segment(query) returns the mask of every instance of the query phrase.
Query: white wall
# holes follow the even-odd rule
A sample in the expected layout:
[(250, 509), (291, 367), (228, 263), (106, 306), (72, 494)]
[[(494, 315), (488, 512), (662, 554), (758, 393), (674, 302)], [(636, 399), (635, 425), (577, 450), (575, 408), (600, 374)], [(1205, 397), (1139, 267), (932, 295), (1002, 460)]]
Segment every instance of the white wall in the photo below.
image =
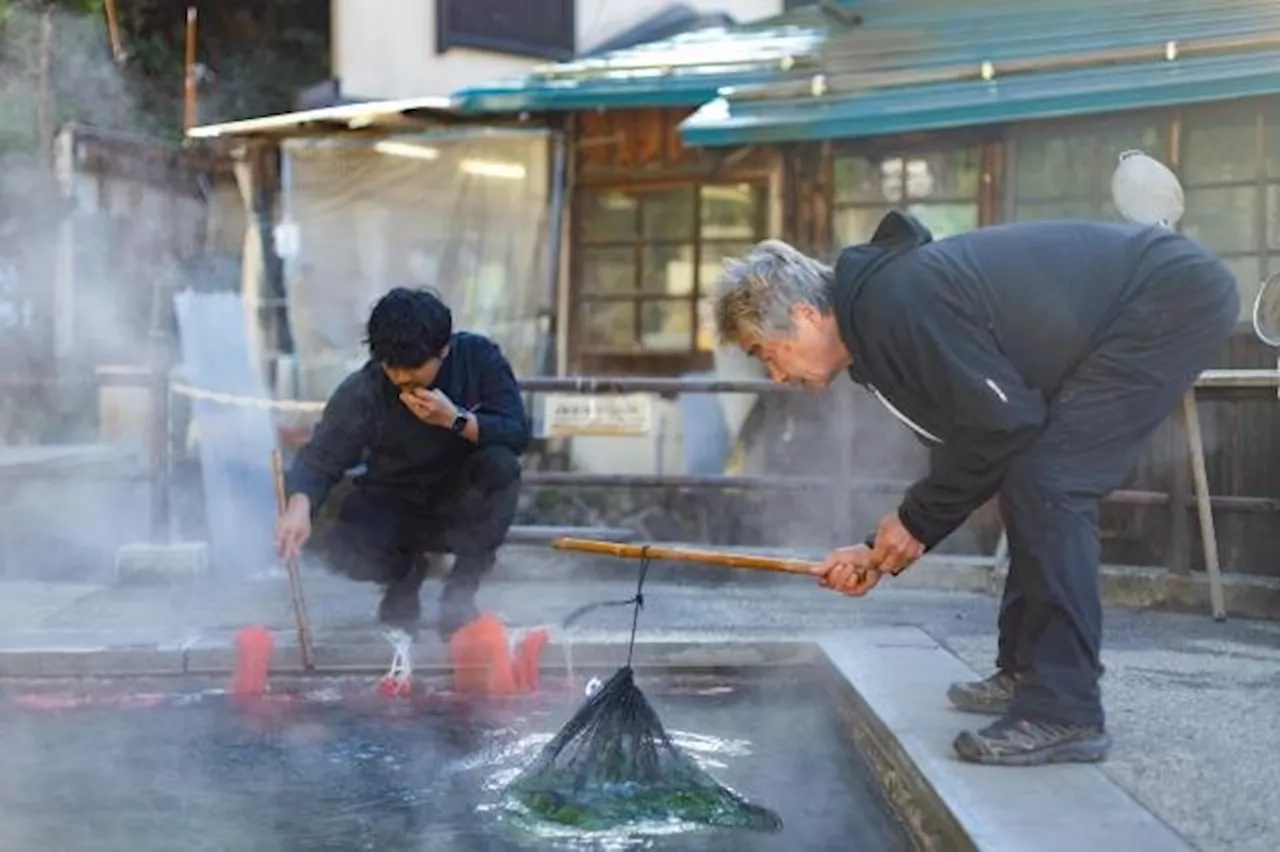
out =
[[(443, 54), (436, 54), (435, 4), (429, 0), (332, 0), (332, 74), (341, 80), (343, 92), (351, 97), (398, 98), (447, 95), (463, 87), (526, 74), (545, 61), (456, 47)], [(672, 5), (672, 0), (578, 0), (577, 17), (578, 50), (587, 51)], [(744, 22), (781, 13), (783, 0), (681, 0), (703, 13), (725, 12)]]

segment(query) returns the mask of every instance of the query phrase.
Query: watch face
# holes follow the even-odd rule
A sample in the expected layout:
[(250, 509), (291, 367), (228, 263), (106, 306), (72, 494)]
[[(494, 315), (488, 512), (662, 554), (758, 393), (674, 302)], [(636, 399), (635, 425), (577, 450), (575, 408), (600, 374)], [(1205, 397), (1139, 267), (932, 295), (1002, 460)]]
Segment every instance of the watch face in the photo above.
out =
[(452, 431), (459, 434), (464, 431), (467, 424), (467, 417), (463, 414), (459, 413), (455, 418), (452, 425)]

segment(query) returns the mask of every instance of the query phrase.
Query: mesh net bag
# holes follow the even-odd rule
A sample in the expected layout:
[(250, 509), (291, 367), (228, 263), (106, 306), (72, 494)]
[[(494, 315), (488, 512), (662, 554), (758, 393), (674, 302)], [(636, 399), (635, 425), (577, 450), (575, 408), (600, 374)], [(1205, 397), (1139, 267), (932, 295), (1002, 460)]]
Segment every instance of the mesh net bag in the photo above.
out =
[(538, 818), (583, 829), (600, 830), (634, 822), (677, 820), (719, 827), (742, 828), (773, 832), (782, 829), (780, 816), (745, 799), (717, 782), (671, 741), (652, 706), (635, 683), (631, 666), (619, 669), (581, 708), (544, 748), (534, 762), (513, 781), (508, 791)]

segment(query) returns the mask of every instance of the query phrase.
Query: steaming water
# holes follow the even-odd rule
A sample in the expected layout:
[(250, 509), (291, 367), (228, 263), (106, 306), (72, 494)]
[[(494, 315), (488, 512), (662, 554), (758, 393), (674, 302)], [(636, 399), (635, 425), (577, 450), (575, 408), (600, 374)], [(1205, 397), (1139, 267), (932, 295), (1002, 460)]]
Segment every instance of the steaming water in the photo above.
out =
[(503, 793), (504, 788), (581, 701), (581, 691), (500, 706), (475, 704), (437, 694), (408, 704), (364, 695), (371, 685), (361, 682), (354, 700), (350, 682), (246, 711), (218, 693), (135, 700), (132, 705), (33, 710), (10, 705), (0, 713), (0, 850), (50, 849), (99, 852), (309, 850), (622, 850), (909, 849), (903, 830), (883, 811), (864, 767), (832, 726), (831, 709), (795, 683), (658, 683), (640, 679), (675, 739), (719, 780), (782, 816), (786, 828), (777, 836), (673, 824), (636, 825), (608, 833), (582, 833), (536, 821)]

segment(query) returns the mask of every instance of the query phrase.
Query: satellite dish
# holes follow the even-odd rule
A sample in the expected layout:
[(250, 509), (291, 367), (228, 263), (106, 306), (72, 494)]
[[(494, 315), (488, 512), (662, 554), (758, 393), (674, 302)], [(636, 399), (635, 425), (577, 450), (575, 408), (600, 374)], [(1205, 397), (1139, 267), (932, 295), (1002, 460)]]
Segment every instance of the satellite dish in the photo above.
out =
[(1273, 347), (1280, 347), (1280, 271), (1270, 275), (1262, 284), (1254, 304), (1252, 317), (1255, 334), (1265, 343)]
[(1176, 175), (1163, 163), (1139, 150), (1131, 149), (1121, 153), (1111, 181), (1112, 202), (1119, 213), (1128, 221), (1140, 224), (1175, 227), (1184, 214), (1184, 197), (1182, 187)]

